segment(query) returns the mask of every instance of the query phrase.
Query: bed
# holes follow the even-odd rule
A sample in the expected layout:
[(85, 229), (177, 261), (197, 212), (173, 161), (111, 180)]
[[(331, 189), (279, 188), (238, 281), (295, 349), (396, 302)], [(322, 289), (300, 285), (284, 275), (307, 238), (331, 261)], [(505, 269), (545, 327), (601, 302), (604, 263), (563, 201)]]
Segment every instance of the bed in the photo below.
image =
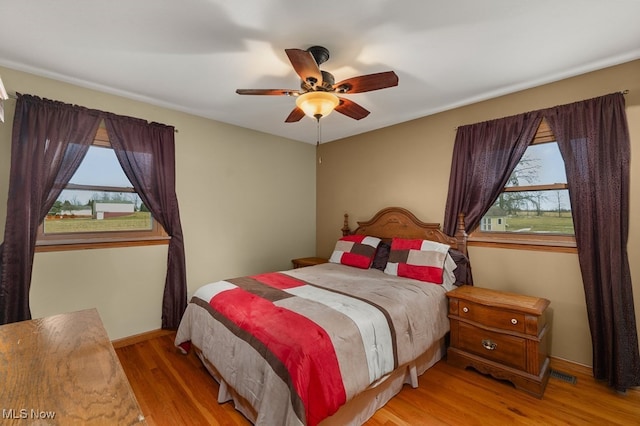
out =
[(175, 345), (185, 353), (193, 349), (219, 385), (218, 403), (233, 401), (235, 408), (256, 425), (360, 425), (402, 389), (404, 384), (418, 387), (418, 376), (442, 358), (446, 351), (444, 339), (449, 330), (446, 291), (456, 285), (467, 284), (469, 274), (463, 218), (459, 220), (458, 231), (454, 237), (444, 235), (438, 224), (422, 222), (406, 209), (391, 206), (380, 211), (369, 221), (359, 222), (356, 231), (350, 231), (346, 214), (342, 231), (343, 237), (338, 240), (328, 263), (302, 268), (230, 279), (208, 284), (197, 290), (188, 305), (176, 334)]

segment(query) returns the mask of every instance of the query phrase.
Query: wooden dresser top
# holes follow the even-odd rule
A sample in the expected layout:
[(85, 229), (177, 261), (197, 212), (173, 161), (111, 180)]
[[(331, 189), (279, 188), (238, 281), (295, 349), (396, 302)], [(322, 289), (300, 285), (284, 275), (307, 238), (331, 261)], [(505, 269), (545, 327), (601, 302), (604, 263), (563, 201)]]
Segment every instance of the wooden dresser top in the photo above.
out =
[(541, 315), (550, 304), (549, 300), (542, 298), (522, 295), (472, 286), (461, 286), (447, 293), (448, 298), (455, 298), (481, 304), (487, 306), (518, 311), (534, 315)]
[(86, 310), (0, 326), (0, 375), (2, 382), (0, 397), (3, 420), (18, 419), (45, 424), (113, 424), (128, 425), (146, 422), (121, 365), (96, 310)]

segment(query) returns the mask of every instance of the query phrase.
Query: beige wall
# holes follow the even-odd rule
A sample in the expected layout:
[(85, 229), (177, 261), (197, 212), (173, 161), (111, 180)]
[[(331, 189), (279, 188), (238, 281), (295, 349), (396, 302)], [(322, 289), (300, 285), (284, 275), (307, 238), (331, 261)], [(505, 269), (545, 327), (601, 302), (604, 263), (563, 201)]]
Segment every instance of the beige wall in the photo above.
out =
[[(491, 100), (478, 103), (380, 130), (321, 145), (318, 154), (323, 159), (317, 170), (317, 255), (328, 256), (340, 234), (344, 212), (350, 213), (352, 229), (357, 220), (367, 220), (382, 207), (395, 205), (408, 208), (424, 221), (442, 223), (447, 192), (455, 130), (459, 126), (587, 99), (626, 89), (630, 90), (626, 100), (631, 139), (631, 186), (630, 217), (637, 217), (640, 210), (640, 100), (640, 60)], [(591, 344), (577, 254), (470, 247), (470, 252), (476, 285), (550, 298), (553, 320), (551, 353), (555, 356), (591, 366)], [(635, 311), (640, 316), (640, 223), (631, 219), (628, 250), (634, 287)]]
[[(190, 294), (199, 286), (214, 280), (264, 271), (291, 268), (291, 258), (314, 255), (315, 249), (315, 146), (281, 138), (126, 99), (0, 67), (0, 73), (8, 91), (29, 94), (173, 125), (180, 131), (176, 135), (176, 160), (177, 190), (186, 248), (188, 290)], [(152, 246), (36, 254), (31, 291), (32, 316), (37, 317), (92, 307), (97, 307), (111, 339), (115, 339), (160, 328), (162, 292), (166, 270), (166, 246)], [(11, 126), (16, 101), (12, 99), (4, 103), (8, 110), (6, 122), (0, 125), (0, 232), (4, 230), (9, 175)]]

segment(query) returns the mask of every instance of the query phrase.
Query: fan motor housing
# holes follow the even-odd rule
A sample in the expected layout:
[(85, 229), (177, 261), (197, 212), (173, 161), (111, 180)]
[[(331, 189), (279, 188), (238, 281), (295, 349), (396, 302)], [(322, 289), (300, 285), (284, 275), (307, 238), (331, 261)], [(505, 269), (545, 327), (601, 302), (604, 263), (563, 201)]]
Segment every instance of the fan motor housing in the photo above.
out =
[(326, 71), (321, 71), (323, 80), (322, 85), (323, 88), (327, 90), (333, 90), (333, 86), (335, 82), (334, 76), (330, 73)]

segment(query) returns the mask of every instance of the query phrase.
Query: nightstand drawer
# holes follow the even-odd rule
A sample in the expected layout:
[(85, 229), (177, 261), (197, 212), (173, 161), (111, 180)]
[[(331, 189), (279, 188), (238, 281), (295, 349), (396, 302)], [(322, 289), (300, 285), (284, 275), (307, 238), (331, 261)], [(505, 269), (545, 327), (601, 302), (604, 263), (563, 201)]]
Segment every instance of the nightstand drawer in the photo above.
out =
[(460, 300), (458, 308), (458, 317), (481, 324), (488, 327), (502, 329), (500, 330), (512, 331), (521, 333), (525, 333), (525, 315), (522, 313), (516, 313), (481, 305), (470, 301)]
[(521, 370), (526, 370), (526, 339), (504, 334), (488, 331), (463, 322), (458, 322), (458, 348), (467, 352), (473, 353), (487, 359)]

